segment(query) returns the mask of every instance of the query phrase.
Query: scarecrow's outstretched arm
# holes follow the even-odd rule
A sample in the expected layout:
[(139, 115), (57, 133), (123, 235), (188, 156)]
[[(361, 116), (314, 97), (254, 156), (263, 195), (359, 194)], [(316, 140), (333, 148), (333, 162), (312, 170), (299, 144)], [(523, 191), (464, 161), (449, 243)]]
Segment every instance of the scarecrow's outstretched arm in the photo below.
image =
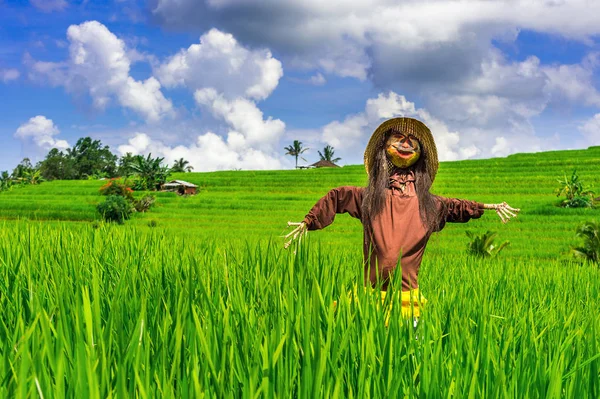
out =
[(306, 223), (302, 222), (289, 222), (288, 220), (288, 227), (293, 226), (298, 226), (288, 234), (285, 237), (286, 241), (289, 237), (289, 241), (288, 241), (284, 244), (284, 248), (288, 248), (295, 239), (301, 240), (303, 236), (308, 232)]
[(503, 223), (507, 223), (511, 217), (516, 217), (520, 211), (520, 209), (511, 207), (505, 202), (499, 204), (484, 204), (484, 209), (494, 209), (500, 218)]
[(347, 213), (356, 218), (360, 219), (361, 215), (362, 192), (363, 188), (357, 187), (345, 186), (332, 189), (313, 206), (302, 222), (288, 222), (288, 227), (296, 227), (292, 231), (285, 236), (285, 240), (290, 240), (284, 243), (284, 247), (288, 248), (294, 240), (302, 238), (308, 230), (317, 230), (322, 229), (332, 224), (337, 213)]

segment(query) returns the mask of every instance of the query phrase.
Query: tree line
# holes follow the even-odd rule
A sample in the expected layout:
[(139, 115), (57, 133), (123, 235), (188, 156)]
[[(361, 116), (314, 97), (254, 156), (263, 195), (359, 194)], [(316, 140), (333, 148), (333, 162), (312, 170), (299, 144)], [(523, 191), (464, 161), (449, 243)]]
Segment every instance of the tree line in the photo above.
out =
[(94, 140), (88, 136), (79, 139), (73, 147), (63, 151), (54, 148), (49, 151), (43, 160), (33, 165), (29, 158), (24, 158), (13, 170), (11, 174), (7, 171), (0, 172), (0, 191), (7, 189), (15, 185), (32, 184), (38, 184), (43, 181), (56, 180), (74, 180), (125, 177), (134, 177), (134, 189), (150, 190), (159, 188), (163, 184), (170, 173), (183, 172), (189, 172), (193, 170), (188, 161), (182, 158), (178, 160), (170, 167), (164, 164), (164, 158), (153, 158), (151, 154), (146, 157), (129, 153), (119, 157), (111, 152), (109, 147), (105, 145), (99, 140)]
[[(170, 167), (164, 164), (164, 158), (153, 158), (151, 154), (145, 156), (128, 153), (120, 157), (112, 153), (109, 147), (99, 140), (95, 140), (90, 137), (84, 137), (79, 139), (73, 147), (64, 151), (54, 148), (47, 153), (44, 159), (33, 165), (29, 158), (24, 158), (11, 172), (7, 171), (0, 172), (0, 191), (8, 189), (15, 185), (38, 184), (44, 181), (59, 180), (71, 180), (94, 179), (122, 177), (128, 178), (134, 176), (134, 189), (146, 190), (158, 189), (163, 184), (170, 173), (185, 172), (191, 172), (193, 168), (186, 159), (180, 158)], [(287, 155), (294, 156), (298, 168), (298, 157), (306, 161), (301, 155), (307, 150), (300, 141), (294, 140), (293, 144), (284, 148)], [(334, 163), (342, 159), (334, 156), (334, 148), (328, 144), (322, 151), (318, 151), (321, 160), (326, 160)]]

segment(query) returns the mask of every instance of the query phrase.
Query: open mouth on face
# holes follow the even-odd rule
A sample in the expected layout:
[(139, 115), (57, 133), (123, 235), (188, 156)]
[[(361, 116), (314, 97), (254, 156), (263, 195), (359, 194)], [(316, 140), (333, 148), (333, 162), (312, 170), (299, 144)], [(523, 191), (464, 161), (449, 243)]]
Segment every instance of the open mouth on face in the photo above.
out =
[(399, 156), (404, 157), (410, 157), (414, 155), (415, 153), (414, 149), (402, 149), (396, 148), (396, 152), (397, 152)]

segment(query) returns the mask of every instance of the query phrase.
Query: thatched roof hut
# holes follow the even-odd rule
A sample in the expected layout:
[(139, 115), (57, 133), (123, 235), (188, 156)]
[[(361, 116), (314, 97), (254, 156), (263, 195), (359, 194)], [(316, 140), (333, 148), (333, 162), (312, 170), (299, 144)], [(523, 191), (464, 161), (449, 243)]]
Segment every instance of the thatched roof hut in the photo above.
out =
[(337, 168), (341, 167), (337, 165), (330, 161), (325, 160), (321, 160), (311, 165), (309, 166), (311, 167), (318, 168), (329, 167)]
[(179, 193), (181, 195), (193, 195), (197, 194), (198, 186), (194, 184), (185, 181), (179, 180), (173, 180), (162, 185), (162, 190), (167, 191), (171, 191)]

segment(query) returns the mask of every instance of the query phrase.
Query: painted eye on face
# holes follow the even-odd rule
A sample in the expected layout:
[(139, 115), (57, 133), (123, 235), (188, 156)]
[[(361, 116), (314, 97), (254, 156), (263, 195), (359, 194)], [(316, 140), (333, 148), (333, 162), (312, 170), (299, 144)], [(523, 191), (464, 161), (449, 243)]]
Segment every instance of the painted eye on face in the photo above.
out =
[(407, 168), (415, 164), (421, 155), (421, 149), (420, 142), (413, 136), (400, 133), (393, 133), (388, 137), (386, 144), (386, 153), (389, 160), (396, 166), (400, 168)]

